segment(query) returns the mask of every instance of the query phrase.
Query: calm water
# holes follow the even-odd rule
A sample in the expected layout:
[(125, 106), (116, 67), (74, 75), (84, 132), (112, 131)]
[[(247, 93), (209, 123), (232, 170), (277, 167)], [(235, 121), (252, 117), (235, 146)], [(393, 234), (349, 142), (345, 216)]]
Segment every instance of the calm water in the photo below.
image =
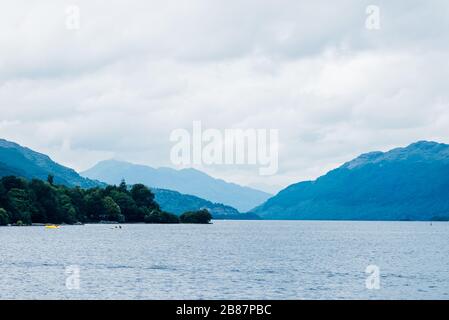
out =
[[(25, 298), (70, 299), (320, 299), (449, 299), (449, 223), (393, 222), (312, 222), (290, 221), (215, 221), (214, 225), (124, 225), (121, 231), (108, 225), (64, 226), (57, 230), (49, 230), (42, 227), (0, 227), (0, 299)], [(365, 283), (367, 265), (377, 265), (380, 269), (380, 290), (367, 290)], [(80, 271), (80, 289), (67, 290), (65, 268), (76, 264)]]

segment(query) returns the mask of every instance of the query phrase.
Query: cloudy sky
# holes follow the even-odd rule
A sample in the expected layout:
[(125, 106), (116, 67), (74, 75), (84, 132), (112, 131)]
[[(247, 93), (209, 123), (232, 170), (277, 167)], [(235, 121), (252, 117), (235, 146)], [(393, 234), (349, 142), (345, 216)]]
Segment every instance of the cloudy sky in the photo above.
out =
[[(364, 152), (406, 145), (417, 140), (434, 140), (449, 143), (449, 2), (444, 0), (418, 1), (399, 1), (199, 0), (55, 1), (0, 0), (0, 136), (48, 154), (56, 161), (82, 171), (103, 159), (116, 158), (154, 166), (171, 166), (169, 133), (178, 128), (192, 129), (192, 121), (200, 120), (204, 128), (262, 128), (279, 130), (279, 172), (272, 176), (260, 176), (256, 167), (240, 166), (201, 166), (197, 168), (226, 180), (274, 191), (293, 182), (314, 178)], [(380, 29), (366, 29), (367, 5), (376, 5), (380, 10)], [(79, 8), (79, 29), (73, 21), (74, 9)]]

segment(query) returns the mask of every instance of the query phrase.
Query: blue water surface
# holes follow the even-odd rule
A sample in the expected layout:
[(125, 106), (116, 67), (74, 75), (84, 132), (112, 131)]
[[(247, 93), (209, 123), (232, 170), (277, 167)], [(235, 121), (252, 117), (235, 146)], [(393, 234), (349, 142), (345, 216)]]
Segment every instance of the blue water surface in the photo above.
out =
[[(119, 230), (110, 225), (63, 226), (59, 229), (46, 229), (42, 227), (0, 227), (0, 299), (7, 299), (393, 299), (449, 299), (449, 222), (367, 222), (295, 221), (214, 221), (213, 225), (147, 225), (143, 224), (125, 225)], [(370, 264), (379, 269), (379, 289), (367, 289), (366, 280), (370, 275), (364, 272)], [(79, 279), (79, 286), (73, 281), (74, 277)]]

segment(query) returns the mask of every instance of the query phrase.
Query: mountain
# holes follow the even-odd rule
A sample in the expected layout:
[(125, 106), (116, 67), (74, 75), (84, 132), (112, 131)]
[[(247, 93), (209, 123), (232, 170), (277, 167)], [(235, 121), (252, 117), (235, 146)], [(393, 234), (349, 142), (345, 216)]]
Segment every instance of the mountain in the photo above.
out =
[(0, 138), (0, 177), (10, 175), (21, 176), (27, 178), (36, 178), (46, 180), (49, 174), (53, 174), (55, 183), (71, 186), (79, 186), (84, 188), (88, 188), (97, 186), (101, 183), (82, 177), (72, 169), (63, 166), (53, 161), (46, 155), (39, 153), (15, 143)]
[(126, 162), (114, 160), (107, 160), (99, 163), (92, 168), (80, 174), (86, 177), (102, 181), (111, 184), (118, 184), (123, 178), (128, 183), (133, 184), (139, 182), (145, 184), (149, 187), (167, 189), (177, 191), (181, 193), (193, 195), (214, 202), (227, 204), (243, 212), (247, 211), (262, 203), (272, 195), (261, 191), (216, 179), (200, 171), (193, 169), (187, 169), (177, 170), (170, 168), (154, 168), (147, 166), (134, 164)]
[(214, 218), (215, 219), (230, 219), (239, 220), (246, 219), (251, 220), (256, 219), (260, 219), (257, 215), (248, 213), (249, 214), (240, 213), (239, 211), (232, 207), (221, 204), (213, 203), (195, 196), (182, 194), (176, 191), (163, 189), (151, 188), (152, 191), (155, 195), (155, 199), (162, 209), (162, 210), (180, 215), (181, 214), (188, 211), (194, 211), (207, 208)]
[(265, 219), (358, 220), (449, 220), (449, 145), (433, 142), (421, 141), (404, 148), (397, 148), (387, 152), (373, 152), (364, 154), (319, 178), (314, 181), (306, 181), (291, 185), (258, 207), (251, 211)]
[[(82, 177), (72, 169), (63, 166), (53, 161), (46, 155), (39, 153), (10, 141), (0, 139), (0, 177), (13, 175), (30, 179), (34, 178), (46, 180), (49, 174), (53, 174), (55, 183), (70, 186), (79, 186), (83, 188), (104, 187), (106, 184), (102, 182)], [(182, 194), (175, 191), (160, 189), (151, 189), (155, 194), (156, 200), (164, 211), (171, 212), (179, 215), (187, 211), (195, 211), (207, 207), (215, 219), (258, 219), (259, 217), (254, 214), (243, 214), (234, 208), (220, 204), (215, 203), (193, 196)], [(135, 183), (141, 182), (137, 179)]]

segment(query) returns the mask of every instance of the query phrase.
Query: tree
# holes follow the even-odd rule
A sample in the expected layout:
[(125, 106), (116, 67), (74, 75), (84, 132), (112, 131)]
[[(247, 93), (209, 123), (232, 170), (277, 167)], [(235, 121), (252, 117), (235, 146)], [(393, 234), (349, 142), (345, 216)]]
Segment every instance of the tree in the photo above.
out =
[(133, 198), (129, 194), (128, 192), (112, 191), (111, 196), (116, 203), (118, 204), (121, 209), (121, 213), (125, 218), (127, 222), (144, 222), (144, 214), (140, 211)]
[(32, 213), (35, 209), (33, 208), (30, 200), (26, 191), (20, 189), (14, 188), (9, 191), (7, 195), (8, 199), (8, 210), (11, 214), (10, 218), (11, 222), (16, 222), (20, 220), (25, 224), (31, 224), (32, 220), (31, 219)]
[(154, 195), (150, 190), (149, 188), (142, 184), (136, 184), (132, 186), (131, 191), (132, 198), (133, 198), (137, 206), (142, 207), (146, 207), (150, 209), (159, 209), (158, 205), (154, 202)]
[(197, 211), (186, 212), (181, 215), (180, 218), (181, 223), (189, 223), (208, 224), (212, 220), (212, 216), (209, 212), (208, 210), (204, 209)]
[(29, 184), (28, 188), (31, 199), (32, 198), (35, 210), (34, 210), (32, 218), (33, 222), (38, 222), (43, 223), (48, 222), (55, 223), (59, 223), (63, 222), (63, 215), (62, 209), (60, 203), (60, 194), (58, 194), (59, 189), (55, 187), (50, 184), (38, 179), (33, 179)]
[(120, 184), (118, 188), (120, 192), (127, 192), (127, 185), (125, 179), (122, 179)]
[(103, 198), (102, 193), (100, 189), (90, 189), (85, 198), (86, 208), (86, 212), (87, 216), (90, 221), (97, 221), (101, 220), (101, 216), (105, 215), (103, 203)]
[(25, 179), (16, 177), (14, 176), (6, 176), (1, 179), (3, 185), (7, 192), (13, 188), (21, 189), (25, 189), (27, 186), (27, 182)]
[[(50, 174), (47, 181), (36, 179), (28, 180), (11, 176), (0, 178), (0, 225), (11, 223), (18, 224), (29, 224), (33, 222), (48, 223), (57, 223), (96, 222), (103, 220), (122, 222), (173, 223), (179, 223), (180, 219), (175, 215), (162, 211), (156, 201), (154, 195), (149, 188), (141, 184), (137, 184), (128, 189), (125, 180), (118, 186), (110, 186), (85, 189), (78, 187), (73, 188), (61, 185), (55, 185), (53, 178)], [(198, 212), (188, 212), (182, 215), (182, 222), (189, 223), (209, 223), (212, 218), (206, 209)]]
[(9, 224), (10, 223), (9, 216), (6, 211), (2, 208), (0, 208), (0, 226), (4, 226)]
[(103, 201), (105, 220), (112, 221), (123, 222), (125, 221), (125, 217), (121, 214), (121, 210), (120, 208), (114, 200), (109, 196), (108, 196), (103, 199)]
[(3, 184), (2, 180), (0, 180), (0, 207), (2, 207), (6, 206), (7, 202), (7, 196), (6, 198), (7, 192), (7, 191)]
[(179, 219), (176, 215), (168, 213), (163, 211), (158, 210), (154, 210), (145, 215), (145, 222), (148, 223), (179, 223)]
[[(62, 221), (69, 224), (73, 224), (73, 223), (77, 222), (77, 213), (75, 208), (72, 203), (71, 199), (68, 195), (64, 194), (60, 194), (58, 198), (61, 209), (62, 217)], [(61, 190), (60, 193), (62, 193)]]
[(85, 191), (78, 186), (74, 188), (70, 188), (66, 190), (67, 195), (69, 196), (74, 207), (76, 211), (76, 220), (80, 222), (88, 222), (85, 195), (86, 191)]
[(51, 174), (49, 174), (47, 178), (47, 182), (51, 185), (55, 184), (54, 183), (54, 176)]

